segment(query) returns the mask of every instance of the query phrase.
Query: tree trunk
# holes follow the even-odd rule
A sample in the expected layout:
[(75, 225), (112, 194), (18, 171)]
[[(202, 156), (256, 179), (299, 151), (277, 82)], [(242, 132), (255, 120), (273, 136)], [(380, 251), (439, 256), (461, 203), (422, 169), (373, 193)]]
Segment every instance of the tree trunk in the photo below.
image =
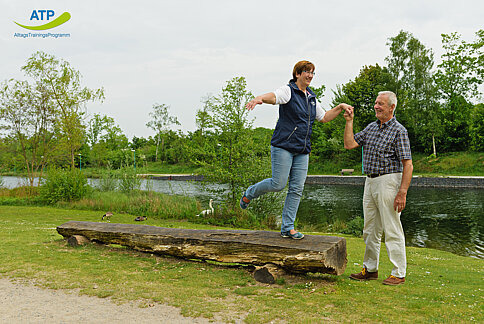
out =
[(437, 154), (436, 151), (435, 138), (433, 134), (432, 136), (433, 152), (433, 153), (436, 158)]
[(331, 236), (308, 235), (302, 240), (295, 240), (288, 238), (282, 238), (279, 233), (266, 231), (224, 230), (198, 230), (154, 227), (156, 226), (87, 222), (71, 221), (57, 227), (57, 231), (63, 236), (68, 238), (74, 235), (82, 235), (91, 241), (95, 241), (107, 244), (118, 244), (127, 246), (140, 251), (162, 254), (191, 259), (213, 260), (219, 262), (249, 264), (261, 266), (273, 264), (289, 272), (296, 273), (316, 272), (340, 275), (345, 271), (347, 261), (346, 254), (346, 242), (344, 238)]
[(157, 139), (156, 149), (155, 156), (155, 162), (157, 162), (158, 151), (160, 138), (158, 134)]

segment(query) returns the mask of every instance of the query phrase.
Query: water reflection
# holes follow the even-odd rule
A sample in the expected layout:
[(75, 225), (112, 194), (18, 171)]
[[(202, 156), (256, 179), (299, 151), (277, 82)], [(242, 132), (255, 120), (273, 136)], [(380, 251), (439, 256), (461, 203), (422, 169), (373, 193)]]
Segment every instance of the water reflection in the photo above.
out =
[[(412, 187), (408, 192), (406, 209), (402, 213), (401, 218), (405, 233), (407, 246), (413, 246), (433, 248), (452, 252), (460, 255), (484, 258), (484, 214), (482, 198), (484, 193), (483, 189), (453, 189)], [(362, 199), (363, 193), (363, 186), (344, 186), (306, 185), (305, 194), (298, 215), (302, 223), (311, 224), (331, 223), (338, 219), (347, 221), (357, 217), (363, 217)]]
[[(408, 193), (406, 208), (402, 214), (401, 218), (405, 233), (407, 246), (428, 247), (452, 252), (461, 255), (484, 259), (484, 214), (482, 198), (484, 194), (484, 189), (452, 189), (411, 187)], [(364, 186), (328, 185), (306, 185), (298, 213), (298, 219), (301, 224), (309, 224), (314, 226), (332, 224), (338, 220), (346, 222), (356, 217), (363, 217), (362, 200)], [(220, 201), (218, 197), (214, 197), (208, 189), (225, 189), (221, 185), (205, 185), (199, 182), (192, 182), (160, 180), (149, 181), (143, 180), (143, 188), (150, 188), (154, 191), (170, 194), (179, 194), (196, 197), (206, 204), (211, 197), (216, 202)], [(3, 177), (4, 186), (12, 188), (26, 183), (21, 178), (13, 177)], [(89, 179), (91, 185), (96, 186), (98, 182), (94, 179)]]

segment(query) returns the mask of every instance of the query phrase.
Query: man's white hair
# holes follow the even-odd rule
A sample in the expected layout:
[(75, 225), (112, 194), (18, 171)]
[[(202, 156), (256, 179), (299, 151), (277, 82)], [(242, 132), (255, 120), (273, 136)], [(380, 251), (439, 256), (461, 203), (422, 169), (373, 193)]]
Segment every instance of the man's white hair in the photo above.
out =
[(388, 99), (388, 103), (389, 103), (391, 107), (391, 105), (395, 105), (394, 109), (396, 109), (397, 105), (397, 98), (395, 93), (391, 91), (382, 91), (377, 94), (379, 95), (387, 95)]

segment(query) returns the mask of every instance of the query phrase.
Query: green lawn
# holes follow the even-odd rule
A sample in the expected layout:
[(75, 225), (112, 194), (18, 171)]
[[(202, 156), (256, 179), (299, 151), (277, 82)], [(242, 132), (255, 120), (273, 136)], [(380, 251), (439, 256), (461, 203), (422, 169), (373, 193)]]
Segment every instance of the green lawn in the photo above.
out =
[[(33, 281), (38, 285), (53, 289), (78, 289), (79, 293), (103, 298), (108, 297), (119, 303), (135, 300), (142, 306), (152, 303), (166, 303), (180, 308), (183, 315), (218, 319), (229, 322), (240, 318), (249, 323), (285, 322), (302, 323), (339, 322), (368, 322), (451, 323), (484, 322), (484, 288), (483, 284), (484, 260), (463, 257), (436, 250), (417, 248), (407, 248), (408, 269), (407, 282), (402, 286), (393, 287), (381, 285), (382, 280), (390, 273), (391, 265), (383, 247), (381, 257), (380, 280), (368, 282), (356, 282), (348, 279), (349, 273), (360, 271), (364, 248), (361, 238), (347, 237), (348, 263), (346, 273), (340, 276), (317, 274), (287, 277), (281, 285), (266, 285), (255, 282), (247, 269), (228, 267), (217, 264), (191, 261), (136, 252), (119, 246), (108, 246), (92, 244), (78, 248), (70, 248), (54, 228), (70, 220), (100, 221), (102, 212), (38, 207), (0, 206), (0, 275), (8, 278)], [(204, 229), (213, 227), (192, 224), (184, 221), (149, 220), (145, 224), (167, 227), (194, 228)], [(110, 221), (122, 223), (134, 223), (135, 216), (127, 214), (115, 214)]]

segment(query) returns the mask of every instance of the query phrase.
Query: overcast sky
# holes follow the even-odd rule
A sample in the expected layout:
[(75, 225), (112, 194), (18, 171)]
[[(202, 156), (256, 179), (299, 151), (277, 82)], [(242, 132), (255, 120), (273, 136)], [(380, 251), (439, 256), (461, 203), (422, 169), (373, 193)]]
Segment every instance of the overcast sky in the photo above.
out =
[[(134, 136), (143, 137), (154, 135), (146, 126), (153, 103), (169, 104), (171, 114), (177, 117), (184, 132), (195, 130), (195, 112), (202, 107), (201, 100), (209, 94), (218, 95), (226, 82), (236, 76), (245, 76), (249, 90), (255, 95), (271, 91), (287, 83), (290, 78), (294, 64), (304, 58), (316, 64), (316, 73), (312, 85), (317, 87), (324, 84), (327, 88), (323, 102), (328, 109), (334, 88), (355, 78), (364, 65), (384, 64), (389, 52), (386, 42), (402, 30), (410, 32), (426, 46), (433, 49), (436, 63), (441, 62), (441, 33), (459, 32), (467, 41), (472, 41), (477, 30), (484, 28), (484, 0), (419, 0), (382, 1), (362, 0), (332, 1), (199, 0), (115, 1), (111, 0), (51, 1), (0, 0), (0, 82), (9, 78), (24, 79), (20, 68), (34, 52), (41, 50), (66, 60), (83, 75), (82, 84), (92, 89), (104, 87), (106, 98), (103, 104), (95, 103), (88, 104), (88, 112), (111, 116), (130, 139)], [(30, 32), (16, 25), (14, 21), (26, 25), (40, 25), (48, 21), (31, 21), (32, 10), (54, 10), (55, 15), (51, 20), (66, 12), (71, 13), (71, 19), (63, 25), (43, 32), (71, 34), (69, 38), (15, 38), (14, 33)], [(255, 126), (273, 128), (277, 119), (277, 106), (261, 105), (250, 114), (255, 118)]]

